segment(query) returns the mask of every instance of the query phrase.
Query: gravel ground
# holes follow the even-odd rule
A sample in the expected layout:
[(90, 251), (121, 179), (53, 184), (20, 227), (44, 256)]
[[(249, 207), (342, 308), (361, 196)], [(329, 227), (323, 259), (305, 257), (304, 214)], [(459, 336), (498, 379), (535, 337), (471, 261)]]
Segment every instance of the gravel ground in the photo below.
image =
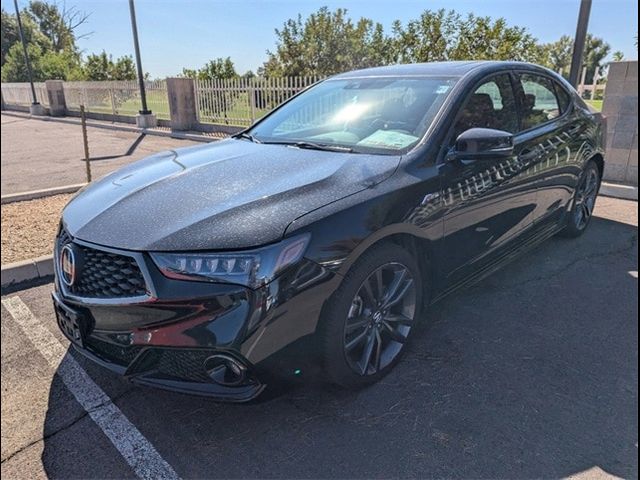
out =
[(61, 211), (72, 195), (65, 194), (27, 201), (1, 205), (1, 226), (2, 230), (1, 253), (1, 265), (49, 254), (52, 252), (53, 241), (59, 221)]

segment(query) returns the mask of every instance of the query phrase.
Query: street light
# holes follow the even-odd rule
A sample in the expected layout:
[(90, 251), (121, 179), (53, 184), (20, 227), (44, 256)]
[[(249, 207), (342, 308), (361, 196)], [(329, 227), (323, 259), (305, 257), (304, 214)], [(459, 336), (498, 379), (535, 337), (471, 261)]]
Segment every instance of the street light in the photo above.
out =
[(149, 128), (154, 127), (158, 124), (156, 118), (152, 113), (152, 111), (147, 108), (147, 103), (146, 94), (143, 71), (142, 67), (138, 37), (134, 0), (129, 0), (130, 13), (132, 28), (137, 68), (137, 74), (139, 85), (142, 107), (139, 113), (136, 117), (136, 125), (143, 128)]
[(45, 111), (44, 109), (37, 100), (33, 79), (33, 75), (30, 60), (28, 54), (27, 43), (24, 34), (17, 0), (14, 0), (14, 4), (16, 13), (19, 35), (23, 48), (25, 60), (32, 96), (32, 103), (30, 107), (30, 113), (34, 115), (44, 115)]
[(587, 30), (591, 7), (592, 1), (590, 0), (581, 0), (578, 21), (574, 42), (574, 46), (570, 71), (569, 77), (569, 81), (573, 87), (577, 87), (578, 83), (579, 74), (582, 67), (582, 59), (586, 41)]

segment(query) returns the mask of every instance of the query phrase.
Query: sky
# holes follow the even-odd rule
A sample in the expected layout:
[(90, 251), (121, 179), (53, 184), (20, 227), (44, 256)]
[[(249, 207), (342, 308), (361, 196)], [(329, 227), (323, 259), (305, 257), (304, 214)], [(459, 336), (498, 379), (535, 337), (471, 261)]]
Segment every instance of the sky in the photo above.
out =
[[(153, 79), (179, 74), (183, 67), (197, 69), (211, 59), (230, 56), (234, 62), (239, 73), (257, 69), (267, 58), (266, 50), (275, 50), (276, 36), (274, 30), (299, 13), (304, 17), (325, 5), (332, 10), (340, 7), (347, 8), (350, 16), (354, 20), (363, 16), (379, 22), (390, 32), (392, 22), (397, 19), (405, 23), (410, 19), (417, 18), (424, 9), (454, 9), (461, 13), (473, 12), (477, 15), (505, 18), (510, 25), (524, 26), (541, 42), (555, 41), (563, 34), (574, 35), (580, 0), (344, 0), (338, 1), (284, 0), (135, 0), (143, 68)], [(79, 33), (94, 32), (90, 36), (78, 42), (84, 54), (106, 51), (115, 57), (133, 54), (131, 27), (127, 0), (58, 0), (92, 14)], [(637, 50), (634, 44), (637, 33), (638, 3), (634, 0), (593, 0), (588, 32), (606, 39), (613, 51), (621, 50), (627, 59), (637, 59)], [(4, 10), (14, 11), (13, 0), (0, 0)], [(19, 0), (20, 7), (27, 5), (28, 0)]]

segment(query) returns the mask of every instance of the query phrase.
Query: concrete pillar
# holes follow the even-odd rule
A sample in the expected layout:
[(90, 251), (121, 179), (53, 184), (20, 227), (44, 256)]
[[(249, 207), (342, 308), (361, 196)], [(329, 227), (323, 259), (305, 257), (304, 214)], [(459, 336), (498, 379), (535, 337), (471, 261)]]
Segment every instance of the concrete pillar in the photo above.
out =
[(187, 78), (167, 78), (167, 90), (170, 114), (171, 126), (171, 130), (191, 130), (195, 128), (198, 122), (197, 109), (195, 91), (195, 85), (193, 79)]
[(604, 97), (603, 112), (607, 119), (607, 136), (604, 180), (627, 183), (638, 186), (638, 61), (624, 61), (622, 62), (612, 62), (609, 69)]
[(46, 80), (45, 84), (49, 101), (49, 109), (50, 115), (55, 117), (60, 116), (64, 116), (66, 113), (66, 104), (63, 85), (63, 80)]

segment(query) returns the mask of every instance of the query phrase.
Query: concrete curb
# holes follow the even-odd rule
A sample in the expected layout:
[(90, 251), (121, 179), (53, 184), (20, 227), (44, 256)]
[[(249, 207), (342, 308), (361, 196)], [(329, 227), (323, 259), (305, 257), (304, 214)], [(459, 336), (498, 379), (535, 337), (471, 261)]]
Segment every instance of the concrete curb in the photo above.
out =
[(21, 201), (25, 201), (40, 198), (56, 195), (76, 192), (87, 184), (81, 184), (69, 185), (63, 186), (31, 191), (17, 193), (13, 194), (3, 195), (0, 199), (2, 205)]
[[(220, 138), (193, 133), (177, 132), (176, 131), (141, 128), (135, 126), (131, 126), (114, 124), (110, 124), (87, 120), (87, 127), (99, 128), (109, 130), (122, 131), (140, 134), (147, 134), (180, 139), (184, 139), (201, 142), (208, 143), (220, 140)], [(30, 119), (63, 123), (77, 125), (81, 124), (81, 120), (74, 117), (43, 117), (12, 111), (2, 110), (3, 115), (9, 115), (17, 118)]]
[(53, 267), (53, 255), (39, 257), (13, 263), (2, 266), (1, 271), (1, 287), (4, 288), (20, 283), (44, 278), (52, 276), (54, 272)]
[(632, 200), (638, 201), (638, 187), (628, 185), (618, 184), (603, 182), (600, 189), (600, 194), (604, 196), (612, 197), (621, 199)]

